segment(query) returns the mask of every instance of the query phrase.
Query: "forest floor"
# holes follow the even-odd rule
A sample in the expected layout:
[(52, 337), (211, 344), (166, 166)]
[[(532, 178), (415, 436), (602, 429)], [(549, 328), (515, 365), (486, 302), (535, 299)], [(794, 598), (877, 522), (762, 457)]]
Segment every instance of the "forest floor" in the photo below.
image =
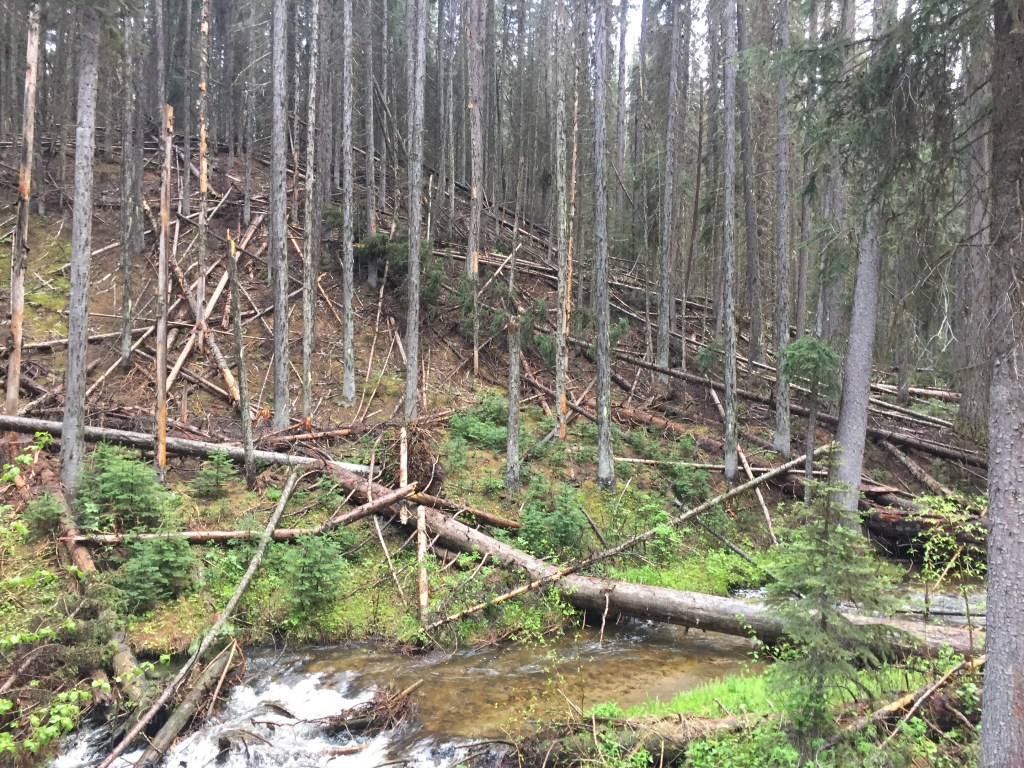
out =
[[(503, 214), (489, 218), (492, 249), (484, 261), (482, 281), (500, 271), (485, 299), (479, 376), (474, 374), (460, 258), (458, 226), (438, 216), (433, 254), (424, 265), (430, 285), (421, 337), (422, 389), (419, 420), (409, 428), (409, 479), (422, 491), (522, 524), (517, 531), (494, 529), (493, 536), (553, 562), (570, 562), (661, 524), (680, 507), (690, 507), (727, 488), (720, 470), (722, 424), (710, 386), (696, 379), (660, 383), (652, 372), (619, 357), (613, 366), (617, 488), (603, 491), (596, 484), (596, 427), (585, 417), (574, 418), (566, 441), (544, 440), (554, 425), (551, 398), (524, 381), (522, 417), (522, 491), (509, 494), (503, 482), (507, 418), (507, 358), (500, 300), (516, 223)], [(259, 226), (240, 257), (248, 377), (257, 447), (371, 465), (381, 485), (399, 485), (400, 419), (405, 376), (403, 264), (393, 253), (379, 288), (368, 286), (362, 257), (355, 300), (356, 405), (342, 404), (341, 292), (338, 244), (328, 238), (324, 249), (313, 351), (313, 413), (284, 434), (272, 431), (272, 296), (266, 278), (266, 227)], [(397, 521), (371, 516), (330, 536), (273, 543), (233, 622), (241, 642), (335, 643), (376, 639), (409, 650), (425, 641), (418, 622), (415, 541)], [(58, 455), (22, 440), (4, 460), (23, 471), (6, 474), (0, 496), (0, 682), (11, 681), (0, 693), (21, 708), (53, 704), (32, 691), (69, 691), (105, 660), (95, 623), (74, 621), (97, 611), (71, 595), (54, 536), (33, 534), (32, 500), (45, 490), (44, 474), (57, 471)], [(759, 562), (801, 515), (792, 503), (801, 483), (791, 479), (721, 504), (684, 532), (669, 529), (634, 554), (596, 568), (608, 577), (716, 595), (762, 586), (765, 576)], [(154, 661), (184, 654), (211, 624), (246, 568), (254, 541), (194, 545), (174, 563), (178, 576), (154, 597), (138, 590), (139, 553), (130, 543), (94, 547), (100, 597), (121, 614), (128, 643), (138, 657)], [(50, 189), (46, 216), (31, 219), (23, 398), (37, 401), (29, 416), (59, 420), (65, 348), (37, 346), (66, 336), (70, 216)], [(224, 462), (171, 456), (160, 527), (199, 532), (263, 528), (284, 483), (284, 469), (262, 466), (253, 490)], [(914, 396), (904, 414), (890, 409), (896, 396), (880, 391), (871, 426), (916, 437), (924, 450), (904, 449), (930, 477), (968, 498), (985, 489), (984, 470), (972, 463), (929, 453), (930, 443), (975, 455), (979, 449), (953, 435), (954, 403)], [(89, 344), (90, 384), (108, 373), (88, 399), (88, 423), (144, 432), (155, 429), (152, 345), (144, 340), (127, 374), (117, 369), (119, 340), (109, 336)], [(193, 351), (169, 393), (171, 435), (226, 444), (241, 440), (238, 410), (220, 394), (217, 368)], [(559, 631), (580, 618), (554, 594), (539, 590), (456, 622), (429, 639), (445, 645), (479, 645)], [(117, 221), (117, 165), (105, 162), (98, 168), (89, 332), (100, 336), (118, 331), (121, 296)], [(524, 342), (525, 372), (547, 387), (554, 387), (549, 330), (554, 320), (555, 290), (541, 229), (526, 228), (515, 281), (532, 326)], [(519, 585), (515, 575), (474, 557), (429, 556), (430, 617), (442, 617)], [(932, 490), (884, 449), (871, 443), (866, 452), (864, 486), (869, 514), (895, 499), (905, 506)], [(620, 274), (612, 306), (616, 350), (642, 359), (652, 343), (633, 275)], [(351, 494), (325, 477), (304, 482), (288, 503), (281, 526), (314, 528), (342, 508)], [(741, 444), (753, 468), (777, 466), (781, 460), (771, 449), (773, 414), (766, 400), (740, 399)], [(211, 225), (211, 287), (221, 275), (227, 228), (240, 237), (241, 195), (223, 156), (211, 186), (230, 195)], [(704, 336), (714, 325), (705, 301), (687, 306), (690, 372), (715, 380), (721, 351)], [(155, 260), (151, 244), (133, 269), (134, 327), (145, 330), (154, 324)], [(569, 396), (583, 411), (593, 412), (594, 368), (584, 349), (570, 347)], [(908, 537), (895, 544), (879, 539), (878, 546), (904, 558), (889, 561), (893, 579), (913, 591), (925, 585), (921, 561), (906, 558)], [(295, 295), (290, 316), (293, 414), (299, 414), (301, 300)], [(180, 215), (175, 229), (176, 255), (190, 279), (195, 271), (194, 227)], [(773, 386), (769, 367), (743, 364), (739, 387), (770, 399)], [(234, 344), (224, 297), (213, 309), (209, 329), (229, 357)], [(13, 211), (12, 174), (0, 166), (0, 235), (7, 236)], [(168, 353), (172, 363), (195, 324), (185, 311), (172, 317), (178, 336)], [(592, 337), (586, 305), (575, 313), (574, 336)], [(794, 456), (805, 442), (803, 420), (794, 416)], [(300, 231), (295, 229), (288, 255), (298, 275)], [(0, 293), (7, 294), (8, 249), (0, 257)], [(819, 421), (817, 445), (831, 440), (831, 423)], [(156, 177), (146, 172), (145, 195), (156, 200)], [(307, 436), (348, 429), (348, 436)], [(401, 238), (401, 212), (393, 233)]]

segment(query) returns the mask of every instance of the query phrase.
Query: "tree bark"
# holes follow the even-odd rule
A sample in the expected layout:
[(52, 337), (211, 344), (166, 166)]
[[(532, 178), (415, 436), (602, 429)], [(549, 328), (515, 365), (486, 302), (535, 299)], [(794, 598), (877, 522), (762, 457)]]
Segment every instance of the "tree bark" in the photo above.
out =
[(565, 26), (568, 20), (568, 14), (561, 0), (554, 0), (554, 8), (552, 53), (554, 114), (556, 223), (557, 273), (557, 314), (555, 332), (555, 405), (559, 440), (565, 440), (567, 427), (566, 380), (568, 364), (568, 353), (566, 341), (569, 331), (570, 305), (570, 271), (568, 233), (567, 202), (565, 108), (564, 74), (566, 65), (565, 54)]
[(425, 83), (425, 61), (427, 14), (426, 0), (410, 0), (415, 6), (413, 18), (414, 28), (408, 29), (407, 65), (410, 105), (407, 124), (408, 130), (407, 142), (408, 198), (408, 298), (406, 342), (406, 355), (407, 361), (404, 412), (407, 422), (415, 419), (418, 413), (419, 401), (420, 241), (422, 206), (422, 180)]
[(725, 0), (724, 113), (724, 222), (723, 245), (723, 305), (725, 348), (725, 382), (724, 405), (726, 414), (724, 432), (724, 459), (726, 480), (731, 484), (736, 480), (738, 465), (736, 409), (736, 328), (734, 297), (735, 227), (734, 181), (735, 171), (735, 143), (737, 40), (736, 0)]
[(877, 204), (866, 214), (860, 246), (847, 352), (845, 360), (840, 413), (836, 436), (840, 449), (832, 480), (841, 488), (836, 492), (837, 502), (846, 510), (853, 512), (857, 509), (866, 435), (871, 376), (873, 371), (874, 345), (878, 299), (880, 251), (884, 228), (883, 213)]
[[(671, 29), (671, 53), (667, 110), (668, 114), (665, 143), (664, 173), (659, 254), (658, 318), (657, 322), (656, 363), (664, 367), (669, 367), (670, 334), (674, 297), (672, 276), (673, 272), (672, 241), (674, 206), (674, 179), (676, 116), (679, 89), (678, 82), (681, 13), (679, 8), (680, 0), (672, 0)], [(666, 386), (669, 380), (667, 376), (658, 376)]]
[(229, 246), (228, 261), (233, 329), (235, 344), (235, 351), (243, 443), (243, 457), (244, 475), (247, 487), (251, 490), (255, 487), (256, 472), (254, 454), (254, 446), (248, 389), (248, 375), (245, 358), (245, 345), (242, 326), (240, 306), (240, 286), (238, 278), (238, 259), (235, 242), (229, 229), (227, 235)]
[(508, 325), (508, 353), (509, 357), (508, 390), (509, 396), (508, 409), (508, 430), (506, 454), (505, 487), (510, 493), (518, 493), (520, 486), (520, 426), (519, 422), (520, 400), (520, 371), (521, 367), (520, 334), (520, 324), (518, 316), (511, 314)]
[(468, 100), (470, 131), (471, 177), (470, 184), (470, 212), (466, 267), (470, 288), (473, 293), (473, 376), (479, 375), (479, 310), (478, 306), (479, 276), (480, 228), (483, 188), (483, 121), (484, 41), (487, 22), (487, 9), (486, 0), (468, 0), (469, 20), (467, 46), (469, 67), (468, 80), (469, 87)]
[(35, 127), (36, 83), (40, 30), (40, 4), (33, 1), (29, 7), (26, 46), (21, 155), (19, 170), (19, 189), (14, 240), (11, 256), (10, 285), (10, 351), (6, 376), (6, 388), (5, 411), (8, 415), (16, 415), (18, 411), (23, 337), (25, 293), (25, 274), (27, 270), (28, 250), (28, 230), (31, 198), (32, 165), (35, 143)]
[[(791, 441), (789, 402), (789, 384), (784, 374), (783, 363), (785, 348), (789, 341), (789, 287), (790, 241), (789, 184), (790, 133), (788, 107), (790, 81), (789, 72), (785, 66), (780, 66), (777, 85), (777, 131), (776, 223), (777, 239), (774, 333), (776, 366), (774, 447), (785, 459), (790, 457)], [(779, 0), (777, 55), (781, 58), (787, 52), (789, 45), (790, 0)], [(751, 360), (754, 361), (752, 340)]]
[[(168, 380), (167, 362), (168, 344), (167, 335), (168, 313), (167, 307), (168, 291), (168, 265), (171, 247), (169, 225), (171, 198), (170, 192), (173, 137), (173, 108), (165, 104), (162, 136), (163, 146), (163, 160), (161, 180), (159, 248), (157, 290), (157, 319), (155, 384), (156, 392), (155, 415), (156, 426), (155, 445), (155, 462), (158, 473), (162, 480), (166, 467), (167, 384)], [(187, 292), (187, 285), (182, 288)]]
[[(740, 113), (742, 180), (745, 218), (746, 286), (747, 309), (750, 317), (749, 338), (750, 349), (749, 358), (752, 362), (760, 362), (762, 326), (761, 313), (761, 287), (759, 271), (759, 255), (756, 206), (753, 192), (754, 176), (750, 97), (747, 76), (737, 77), (736, 86)], [(738, 55), (742, 55), (748, 48), (745, 12), (742, 0), (737, 0), (737, 17)]]
[(992, 318), (993, 284), (987, 251), (990, 237), (989, 192), (992, 147), (989, 133), (987, 80), (989, 76), (986, 55), (987, 30), (983, 33), (980, 29), (970, 41), (967, 55), (965, 85), (968, 107), (965, 119), (969, 126), (967, 156), (967, 194), (968, 216), (966, 239), (967, 267), (965, 271), (967, 314), (965, 336), (962, 343), (964, 368), (959, 379), (963, 394), (956, 418), (956, 432), (984, 445), (988, 436), (989, 398), (992, 370), (992, 352), (990, 340)]
[[(209, 178), (208, 139), (209, 132), (208, 93), (210, 74), (210, 41), (209, 0), (200, 0), (200, 32), (198, 102), (199, 136), (199, 208), (197, 220), (198, 228), (197, 254), (198, 270), (196, 301), (198, 307), (203, 308), (206, 303), (206, 266), (208, 258), (207, 221), (208, 212)], [(205, 318), (201, 315), (197, 320), (198, 346), (202, 349), (206, 328)], [(186, 110), (188, 111), (188, 94), (186, 90)], [(187, 166), (184, 174), (187, 179), (189, 173)], [(187, 191), (184, 197), (187, 201)]]
[(356, 388), (354, 341), (354, 310), (353, 305), (354, 283), (353, 232), (353, 160), (352, 137), (352, 101), (355, 93), (352, 84), (352, 0), (343, 0), (342, 81), (342, 191), (343, 303), (343, 367), (342, 402), (348, 406), (355, 402)]
[(84, 450), (85, 389), (86, 381), (86, 339), (88, 331), (88, 305), (93, 207), (93, 171), (100, 26), (100, 14), (90, 5), (83, 5), (81, 10), (76, 133), (75, 146), (75, 189), (73, 209), (70, 295), (68, 306), (68, 350), (65, 382), (64, 431), (61, 444), (62, 462), (61, 480), (66, 490), (73, 493), (76, 488)]
[(595, 247), (594, 266), (596, 333), (598, 457), (598, 484), (606, 489), (615, 485), (615, 476), (612, 445), (610, 328), (608, 254), (607, 192), (606, 187), (606, 118), (605, 97), (607, 70), (606, 63), (608, 7), (605, 0), (597, 0), (594, 52), (594, 107), (595, 115), (594, 148), (595, 198), (594, 205)]
[(286, 157), (285, 71), (287, 54), (286, 17), (286, 0), (274, 0), (271, 37), (272, 53), (271, 73), (272, 87), (272, 118), (271, 141), (269, 265), (271, 273), (274, 301), (274, 401), (273, 426), (276, 431), (286, 429), (290, 424), (290, 398), (288, 382), (289, 347), (288, 328), (288, 281), (286, 191), (285, 187)]
[(142, 126), (142, 88), (139, 22), (133, 14), (126, 14), (123, 25), (125, 53), (121, 68), (121, 81), (125, 90), (122, 130), (121, 213), (121, 254), (120, 265), (122, 294), (121, 299), (122, 324), (120, 345), (122, 370), (127, 372), (131, 367), (133, 290), (132, 279), (133, 263), (144, 246), (144, 240), (141, 204), (142, 196), (143, 139)]
[[(307, 109), (305, 174), (304, 183), (302, 309), (303, 325), (302, 350), (302, 414), (305, 419), (312, 419), (312, 358), (315, 333), (316, 281), (319, 269), (320, 249), (320, 204), (316, 194), (319, 175), (317, 144), (317, 101), (319, 92), (318, 83), (320, 51), (320, 0), (312, 0), (310, 12), (309, 55), (309, 95)], [(349, 105), (351, 94), (351, 82), (344, 78), (343, 85), (349, 92), (344, 104)], [(349, 48), (343, 51), (343, 62), (350, 62), (350, 38), (346, 37), (342, 41), (348, 40)], [(343, 10), (350, 16), (351, 0), (343, 0)], [(351, 187), (349, 185), (348, 214), (351, 206)], [(351, 114), (349, 106), (349, 132), (351, 129)], [(350, 70), (343, 78), (351, 75)], [(348, 158), (351, 163), (351, 151)], [(347, 382), (347, 371), (344, 375)]]
[(1020, 278), (1024, 272), (1024, 241), (1021, 234), (1022, 209), (1020, 193), (1024, 180), (1024, 125), (1019, 107), (1024, 99), (1024, 25), (1014, 3), (998, 0), (993, 3), (994, 39), (992, 65), (992, 201), (990, 258), (994, 304), (993, 340), (994, 362), (991, 385), (989, 428), (989, 523), (987, 618), (989, 637), (987, 656), (992, 673), (986, 676), (982, 715), (981, 764), (987, 768), (1010, 768), (1018, 763), (1024, 751), (1024, 603), (1024, 547), (1020, 546), (1024, 529), (1024, 466), (1019, 458), (1024, 454), (1024, 291)]

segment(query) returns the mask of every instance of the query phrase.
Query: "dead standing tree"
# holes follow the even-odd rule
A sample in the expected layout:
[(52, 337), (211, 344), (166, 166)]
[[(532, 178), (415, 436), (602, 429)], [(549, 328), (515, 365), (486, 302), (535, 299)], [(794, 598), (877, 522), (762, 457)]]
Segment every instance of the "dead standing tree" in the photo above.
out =
[(31, 195), (32, 166), (34, 146), (36, 83), (40, 30), (40, 7), (38, 2), (33, 2), (29, 8), (25, 71), (21, 160), (19, 170), (19, 192), (16, 223), (11, 261), (10, 322), (10, 353), (7, 370), (5, 412), (9, 415), (17, 415), (18, 409), (23, 335), (25, 293), (25, 277), (28, 255), (28, 230)]
[(95, 141), (96, 104), (101, 20), (99, 11), (90, 4), (84, 4), (81, 9), (75, 160), (75, 189), (73, 209), (70, 293), (68, 307), (68, 347), (63, 420), (65, 427), (61, 442), (62, 464), (61, 481), (68, 492), (73, 493), (76, 487), (85, 447), (84, 439), (87, 335), (88, 331), (88, 307), (93, 209), (93, 161)]

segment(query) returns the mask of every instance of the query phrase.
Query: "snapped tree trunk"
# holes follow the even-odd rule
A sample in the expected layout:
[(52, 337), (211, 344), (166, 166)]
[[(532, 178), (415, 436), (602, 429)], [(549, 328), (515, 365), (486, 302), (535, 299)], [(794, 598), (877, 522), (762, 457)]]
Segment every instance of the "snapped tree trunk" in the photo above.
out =
[(352, 136), (352, 102), (354, 91), (352, 84), (352, 0), (343, 0), (342, 5), (343, 36), (342, 41), (342, 243), (343, 253), (342, 258), (343, 340), (343, 367), (342, 400), (347, 406), (353, 404), (356, 396), (354, 337), (354, 310), (353, 305), (354, 283), (353, 230), (353, 159)]

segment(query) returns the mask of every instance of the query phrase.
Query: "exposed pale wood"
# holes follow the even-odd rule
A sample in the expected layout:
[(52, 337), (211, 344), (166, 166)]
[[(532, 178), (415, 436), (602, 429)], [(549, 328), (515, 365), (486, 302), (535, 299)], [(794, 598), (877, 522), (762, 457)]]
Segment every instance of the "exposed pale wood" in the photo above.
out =
[(932, 493), (941, 496), (955, 496), (954, 492), (937, 480), (916, 462), (889, 442), (882, 441), (878, 445), (894, 458)]

